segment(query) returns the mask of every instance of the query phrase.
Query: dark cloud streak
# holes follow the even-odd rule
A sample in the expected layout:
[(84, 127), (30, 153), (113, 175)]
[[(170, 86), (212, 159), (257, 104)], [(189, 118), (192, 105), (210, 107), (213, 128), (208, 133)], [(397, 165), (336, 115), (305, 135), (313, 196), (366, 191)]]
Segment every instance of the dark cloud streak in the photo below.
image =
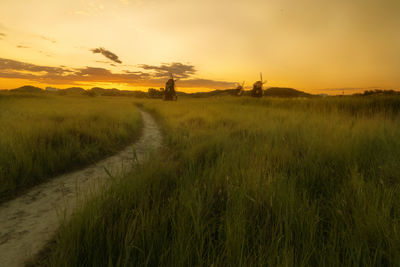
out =
[[(186, 65), (179, 63), (163, 64), (159, 67), (155, 66), (141, 65), (146, 66), (145, 70), (155, 70), (155, 73), (150, 73), (139, 71), (132, 71), (126, 70), (121, 73), (114, 73), (108, 69), (92, 67), (76, 68), (70, 68), (63, 66), (58, 67), (42, 66), (22, 62), (8, 59), (0, 58), (0, 78), (16, 78), (29, 80), (52, 84), (74, 84), (78, 85), (84, 82), (96, 82), (125, 83), (134, 86), (140, 86), (159, 87), (163, 86), (168, 78), (166, 76), (169, 70), (173, 70), (179, 73), (178, 77), (189, 77), (189, 74), (196, 72), (192, 65)], [(230, 82), (218, 81), (206, 79), (189, 78), (179, 80), (178, 87), (196, 87), (220, 89), (232, 88), (235, 84)]]
[(40, 66), (32, 64), (8, 59), (0, 58), (0, 72), (9, 71), (7, 72), (20, 71), (41, 72), (45, 72), (54, 74), (58, 74), (60, 75), (67, 71), (66, 69), (58, 67), (54, 67)]
[(168, 64), (164, 63), (160, 66), (158, 66), (143, 64), (139, 65), (139, 67), (144, 69), (146, 70), (150, 70), (155, 72), (155, 77), (163, 78), (167, 78), (169, 77), (169, 73), (172, 73), (175, 77), (180, 78), (188, 78), (192, 75), (196, 73), (196, 68), (192, 65), (188, 65), (180, 63), (172, 63)]
[(105, 57), (117, 63), (121, 64), (122, 62), (117, 55), (108, 50), (104, 49), (106, 48), (98, 47), (100, 48), (91, 49), (90, 52), (91, 50), (94, 54), (99, 53), (103, 55)]

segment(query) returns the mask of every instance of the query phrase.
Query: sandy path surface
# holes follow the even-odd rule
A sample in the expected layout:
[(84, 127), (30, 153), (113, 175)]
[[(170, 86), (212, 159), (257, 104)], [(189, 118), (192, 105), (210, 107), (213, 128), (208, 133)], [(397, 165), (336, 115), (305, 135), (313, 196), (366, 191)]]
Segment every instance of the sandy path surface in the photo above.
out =
[(66, 174), (56, 177), (48, 182), (37, 186), (33, 188), (27, 193), (0, 206), (0, 266), (8, 267), (19, 266), (23, 266), (25, 261), (29, 260), (33, 256), (48, 242), (57, 229), (61, 218), (69, 215), (73, 211), (73, 207), (79, 203), (77, 200), (87, 197), (95, 191), (97, 187), (111, 178), (106, 173), (105, 168), (110, 171), (112, 175), (117, 175), (131, 168), (135, 149), (138, 162), (142, 161), (150, 151), (157, 149), (161, 144), (161, 134), (158, 126), (150, 114), (140, 110), (144, 124), (141, 138), (134, 144), (127, 147), (119, 153), (78, 171)]

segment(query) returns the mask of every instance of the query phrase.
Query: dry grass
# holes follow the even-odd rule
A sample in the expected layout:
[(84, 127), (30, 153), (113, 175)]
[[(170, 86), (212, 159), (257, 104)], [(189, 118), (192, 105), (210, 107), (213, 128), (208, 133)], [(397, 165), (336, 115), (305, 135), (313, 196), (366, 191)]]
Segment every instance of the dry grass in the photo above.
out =
[(21, 190), (42, 182), (52, 176), (93, 162), (120, 149), (139, 135), (141, 122), (140, 116), (131, 100), (124, 98), (99, 98), (77, 97), (63, 97), (40, 95), (11, 95), (1, 94), (0, 99), (0, 199), (10, 198)]
[(400, 261), (400, 139), (400, 123), (397, 115), (400, 98), (348, 98), (283, 100), (240, 98), (182, 99), (175, 103), (156, 101), (144, 101), (143, 105), (157, 115), (164, 127), (166, 147), (164, 151), (122, 179), (117, 179), (114, 185), (97, 198), (92, 200), (69, 221), (64, 223), (46, 260), (40, 263), (52, 266), (397, 266)]

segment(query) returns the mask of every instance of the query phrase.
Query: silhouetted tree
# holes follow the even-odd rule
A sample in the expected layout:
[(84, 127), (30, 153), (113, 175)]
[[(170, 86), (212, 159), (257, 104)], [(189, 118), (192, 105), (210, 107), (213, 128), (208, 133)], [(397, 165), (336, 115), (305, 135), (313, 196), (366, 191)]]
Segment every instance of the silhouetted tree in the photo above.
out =
[(162, 98), (164, 93), (163, 88), (159, 88), (161, 89), (159, 90), (153, 88), (149, 88), (148, 91), (148, 97), (153, 98)]

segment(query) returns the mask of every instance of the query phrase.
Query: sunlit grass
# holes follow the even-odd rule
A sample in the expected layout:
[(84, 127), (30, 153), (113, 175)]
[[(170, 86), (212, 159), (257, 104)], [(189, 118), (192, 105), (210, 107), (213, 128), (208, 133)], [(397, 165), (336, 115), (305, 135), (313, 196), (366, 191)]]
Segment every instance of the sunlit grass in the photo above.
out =
[(397, 108), (400, 102), (400, 98), (354, 98), (285, 100), (240, 98), (219, 98), (215, 99), (184, 99), (177, 102), (144, 101), (143, 105), (157, 116), (164, 128), (166, 148), (159, 155), (119, 180), (99, 197), (90, 202), (62, 226), (53, 247), (42, 264), (54, 266), (363, 266), (397, 266), (400, 261), (400, 138), (400, 127)]
[(140, 115), (130, 99), (122, 98), (59, 97), (55, 96), (27, 95), (4, 95), (0, 95), (0, 199), (11, 197), (23, 189), (39, 183), (54, 175), (91, 163), (109, 154), (117, 151), (140, 134)]

